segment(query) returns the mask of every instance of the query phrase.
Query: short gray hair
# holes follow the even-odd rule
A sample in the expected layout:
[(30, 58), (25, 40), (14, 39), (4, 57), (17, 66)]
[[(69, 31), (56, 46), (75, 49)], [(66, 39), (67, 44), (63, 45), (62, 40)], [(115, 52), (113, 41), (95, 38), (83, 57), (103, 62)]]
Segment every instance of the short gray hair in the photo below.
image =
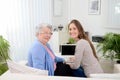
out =
[(41, 23), (43, 24), (38, 24), (36, 27), (36, 34), (40, 33), (44, 27), (46, 27), (50, 29), (51, 31), (52, 29), (52, 25), (45, 23)]

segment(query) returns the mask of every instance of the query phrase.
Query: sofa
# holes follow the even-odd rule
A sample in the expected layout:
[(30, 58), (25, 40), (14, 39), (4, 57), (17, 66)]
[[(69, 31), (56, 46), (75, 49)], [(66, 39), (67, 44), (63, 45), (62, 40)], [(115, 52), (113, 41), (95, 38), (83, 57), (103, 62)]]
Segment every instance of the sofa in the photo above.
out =
[[(15, 62), (11, 61), (8, 61), (8, 64), (9, 70), (1, 76), (3, 79), (3, 80), (7, 80), (7, 79), (12, 80), (14, 80), (16, 76), (17, 77), (23, 77), (21, 76), (25, 77), (20, 79), (20, 78), (17, 80), (30, 80), (37, 79), (41, 78), (45, 80), (61, 80), (59, 79), (65, 80), (63, 79), (68, 80), (74, 80), (72, 79), (77, 80), (90, 80), (88, 79), (93, 80), (110, 80), (108, 79), (113, 80), (120, 80), (120, 64), (115, 64), (114, 67), (114, 71), (113, 73), (109, 73), (95, 74), (90, 74), (90, 78), (86, 78), (74, 77), (67, 77), (61, 76), (63, 77), (57, 76), (52, 77), (54, 76), (48, 76), (48, 71), (44, 70), (40, 70), (36, 69), (26, 66), (26, 61), (20, 61), (19, 64)], [(6, 79), (4, 79), (5, 77)], [(10, 78), (12, 79), (9, 79)], [(30, 78), (32, 79), (29, 79)]]

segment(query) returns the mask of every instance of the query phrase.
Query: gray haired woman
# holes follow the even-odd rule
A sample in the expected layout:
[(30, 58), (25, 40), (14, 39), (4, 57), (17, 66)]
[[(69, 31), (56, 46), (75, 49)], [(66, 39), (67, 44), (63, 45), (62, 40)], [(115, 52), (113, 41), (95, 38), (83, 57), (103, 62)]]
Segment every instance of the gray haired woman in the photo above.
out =
[(33, 42), (33, 44), (30, 49), (28, 55), (28, 66), (35, 68), (37, 68), (43, 70), (48, 70), (48, 75), (53, 76), (54, 74), (55, 69), (56, 71), (56, 63), (59, 62), (64, 62), (64, 59), (62, 58), (60, 58), (56, 56), (55, 55), (50, 46), (48, 43), (49, 39), (50, 40), (52, 33), (52, 29), (51, 25), (47, 24), (39, 24), (36, 28), (36, 35), (37, 39)]

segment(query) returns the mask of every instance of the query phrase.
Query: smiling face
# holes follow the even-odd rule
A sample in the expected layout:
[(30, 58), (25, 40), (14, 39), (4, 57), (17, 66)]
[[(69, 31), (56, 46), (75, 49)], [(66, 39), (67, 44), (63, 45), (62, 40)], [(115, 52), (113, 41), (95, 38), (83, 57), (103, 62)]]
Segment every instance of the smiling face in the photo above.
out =
[(69, 26), (69, 31), (70, 37), (76, 40), (80, 39), (78, 38), (79, 32), (75, 24), (73, 23), (72, 22)]
[(44, 27), (43, 29), (42, 27), (42, 31), (37, 35), (38, 40), (42, 43), (45, 44), (50, 40), (52, 33), (50, 28), (46, 27)]

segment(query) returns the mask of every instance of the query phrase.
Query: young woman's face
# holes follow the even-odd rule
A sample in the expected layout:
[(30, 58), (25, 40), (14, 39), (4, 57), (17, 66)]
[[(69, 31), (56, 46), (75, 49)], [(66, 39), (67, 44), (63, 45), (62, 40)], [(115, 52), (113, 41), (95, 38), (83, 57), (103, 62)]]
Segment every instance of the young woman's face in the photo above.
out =
[(79, 32), (77, 28), (74, 23), (71, 23), (69, 26), (69, 33), (71, 37), (72, 38), (77, 40), (78, 38)]

